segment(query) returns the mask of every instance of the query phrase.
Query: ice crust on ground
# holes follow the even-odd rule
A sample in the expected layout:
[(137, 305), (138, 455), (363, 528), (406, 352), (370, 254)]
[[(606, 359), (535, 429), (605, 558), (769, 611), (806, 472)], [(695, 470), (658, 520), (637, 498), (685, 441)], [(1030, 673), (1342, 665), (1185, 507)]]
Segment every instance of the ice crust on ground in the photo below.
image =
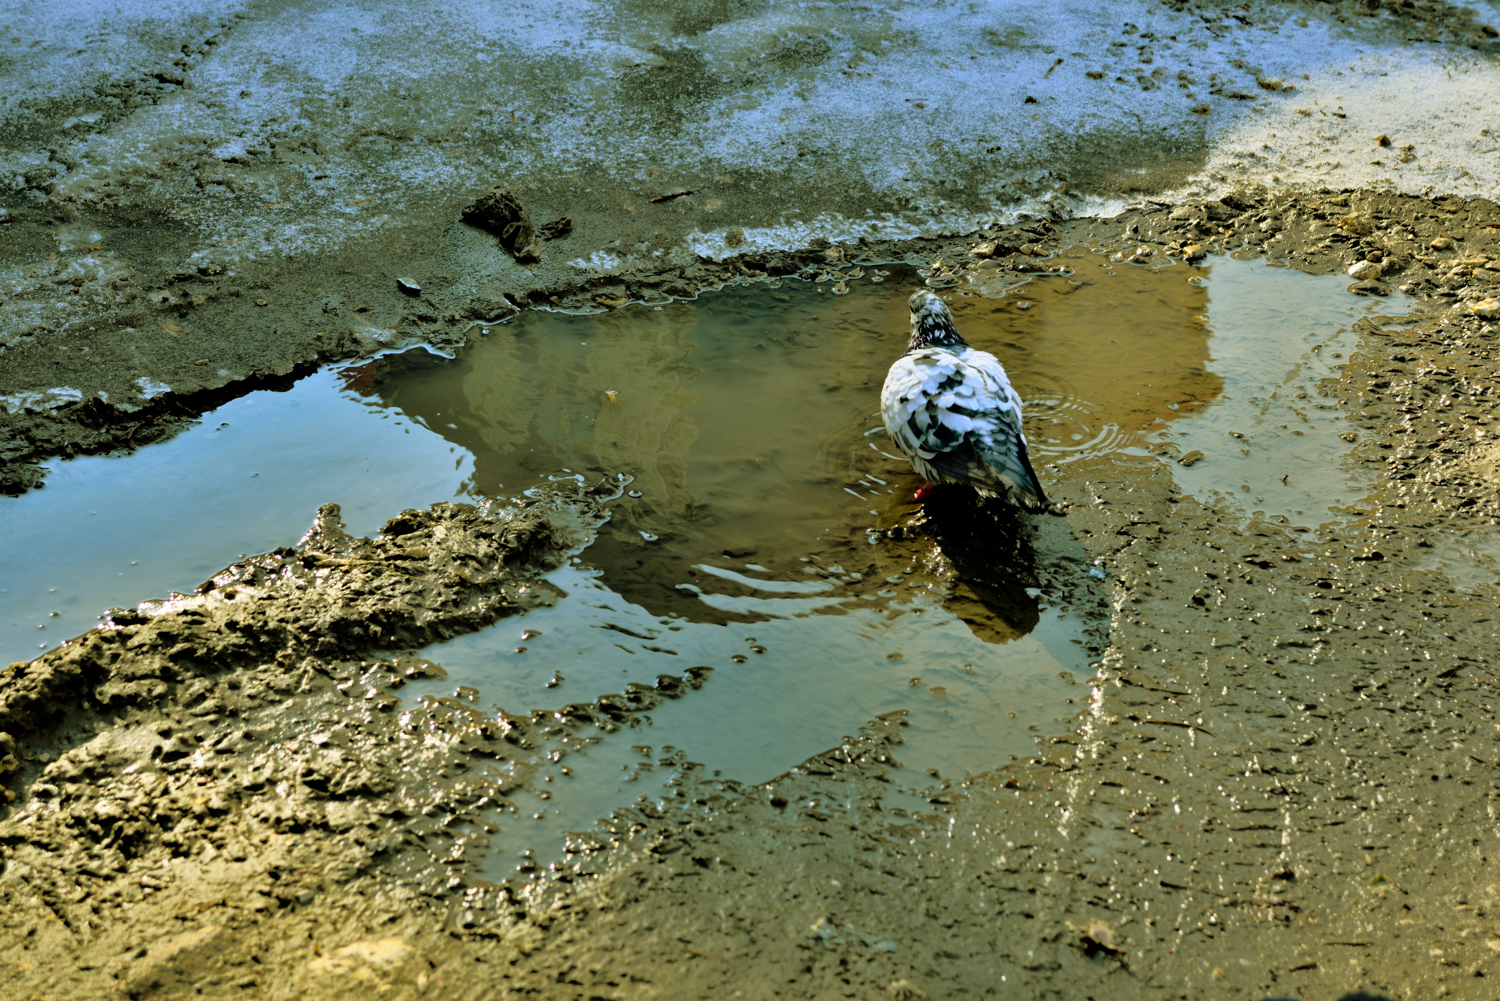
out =
[[(70, 168), (56, 182), (53, 197), (82, 200), (123, 175), (159, 179), (165, 195), (173, 194), (170, 160), (197, 158), (192, 226), (231, 258), (325, 250), (384, 228), (434, 198), (494, 180), (581, 170), (623, 181), (641, 171), (717, 163), (764, 184), (813, 155), (822, 169), (904, 206), (849, 220), (791, 202), (781, 224), (755, 228), (748, 246), (759, 249), (803, 243), (813, 234), (903, 237), (961, 230), (1020, 211), (1099, 212), (1116, 202), (1078, 195), (1074, 176), (1101, 148), (1175, 144), (1204, 152), (1178, 194), (1206, 194), (1241, 183), (1295, 186), (1385, 186), (1422, 195), (1494, 191), (1500, 180), (1490, 96), (1500, 88), (1500, 68), (1482, 53), (1406, 41), (1388, 18), (1341, 26), (1288, 6), (1259, 8), (1245, 24), (1212, 11), (1176, 13), (1143, 3), (1010, 6), (783, 3), (720, 24), (669, 5), (623, 6), (575, 1), (563, 4), (517, 3), (499, 13), (482, 4), (213, 6), (203, 4), (21, 5), (31, 42), (9, 70), (3, 115), (11, 119), (62, 104), (71, 123), (61, 137)], [(155, 103), (125, 112), (87, 96), (101, 81), (162, 71), (157, 64), (181, 47), (191, 50), (168, 71), (184, 81)], [(29, 143), (0, 150), (4, 172), (16, 178), (46, 161)], [(723, 224), (707, 208), (691, 252), (723, 256)], [(267, 205), (296, 204), (296, 222), (245, 210), (246, 188)], [(655, 65), (675, 91), (658, 108), (641, 75)], [(304, 165), (298, 176), (243, 176), (250, 165)]]

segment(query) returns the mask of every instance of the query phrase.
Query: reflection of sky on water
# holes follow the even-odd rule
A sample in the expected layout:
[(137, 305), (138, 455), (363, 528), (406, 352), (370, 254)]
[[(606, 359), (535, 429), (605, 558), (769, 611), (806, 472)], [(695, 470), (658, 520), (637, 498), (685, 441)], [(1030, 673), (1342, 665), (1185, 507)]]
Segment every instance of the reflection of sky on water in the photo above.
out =
[(339, 392), (341, 378), (331, 370), (305, 377), (285, 392), (259, 391), (224, 405), (178, 436), (125, 456), (90, 456), (52, 463), (45, 487), (16, 498), (0, 497), (0, 661), (26, 660), (94, 626), (102, 610), (194, 588), (237, 557), (293, 544), (307, 530), (319, 504), (340, 503), (351, 532), (372, 533), (400, 509), (451, 499), (473, 469), (472, 455), (393, 412), (371, 409), (354, 396)]
[(1359, 502), (1372, 486), (1343, 464), (1354, 441), (1338, 395), (1325, 395), (1318, 383), (1337, 374), (1345, 359), (1360, 346), (1356, 322), (1368, 317), (1404, 315), (1409, 308), (1403, 295), (1388, 299), (1355, 296), (1346, 291), (1350, 279), (1341, 272), (1317, 277), (1255, 261), (1219, 259), (1211, 265), (1208, 287), (1209, 369), (1224, 380), (1224, 391), (1209, 407), (1175, 421), (1169, 430), (1156, 433), (1152, 440), (1172, 444), (1166, 455), (1178, 458), (1198, 450), (1204, 457), (1190, 466), (1177, 465), (1173, 473), (1183, 490), (1205, 500), (1219, 500), (1247, 513), (1258, 511), (1310, 529), (1334, 521), (1340, 508)]
[[(927, 785), (929, 768), (949, 777), (987, 770), (1033, 751), (1036, 735), (1073, 711), (1066, 699), (1085, 695), (1089, 658), (1080, 621), (1064, 610), (1044, 608), (1033, 631), (1000, 647), (980, 639), (925, 589), (891, 588), (886, 595), (834, 593), (813, 597), (768, 593), (736, 599), (764, 616), (760, 622), (717, 625), (654, 615), (609, 589), (607, 575), (578, 567), (554, 573), (550, 579), (569, 593), (562, 603), (422, 651), (448, 671), (446, 680), (406, 686), (402, 698), (452, 694), (461, 684), (480, 689), (482, 701), (515, 714), (584, 701), (700, 665), (714, 668), (700, 689), (650, 710), (643, 725), (613, 734), (543, 770), (553, 776), (549, 800), (518, 794), (520, 824), (502, 822), (503, 842), (513, 848), (556, 849), (566, 831), (582, 830), (643, 794), (656, 796), (671, 770), (642, 768), (643, 763), (678, 752), (724, 777), (747, 782), (766, 781), (839, 743), (882, 714), (903, 713), (905, 744), (895, 750), (907, 785)], [(839, 614), (825, 614), (831, 599)]]

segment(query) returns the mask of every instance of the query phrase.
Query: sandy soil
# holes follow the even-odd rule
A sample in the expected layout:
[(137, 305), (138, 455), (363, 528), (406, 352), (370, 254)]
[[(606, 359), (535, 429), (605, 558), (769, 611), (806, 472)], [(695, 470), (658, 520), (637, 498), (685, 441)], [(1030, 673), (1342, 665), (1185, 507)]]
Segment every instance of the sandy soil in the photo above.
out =
[[(494, 719), (452, 702), (399, 706), (393, 692), (435, 668), (402, 653), (550, 599), (538, 577), (588, 541), (611, 485), (498, 510), (447, 505), (396, 517), (375, 540), (349, 540), (328, 508), (301, 544), (228, 567), (192, 598), (117, 613), (106, 629), (0, 673), (0, 997), (391, 997), (600, 998), (1331, 997), (1361, 987), (1399, 998), (1491, 997), (1500, 962), (1494, 805), (1500, 736), (1490, 717), (1496, 628), (1494, 591), (1446, 576), (1432, 556), (1436, 538), (1494, 530), (1500, 460), (1492, 426), (1500, 215), (1467, 145), (1434, 146), (1432, 175), (1407, 183), (1401, 135), (1358, 140), (1394, 176), (1269, 179), (1258, 166), (1224, 171), (1225, 137), (1199, 134), (1179, 160), (1124, 142), (1076, 161), (1111, 165), (1061, 200), (989, 188), (945, 218), (929, 181), (917, 205), (899, 183), (836, 194), (792, 173), (791, 193), (828, 225), (793, 225), (778, 214), (787, 194), (649, 202), (725, 169), (696, 148), (700, 173), (610, 175), (593, 202), (565, 197), (542, 121), (527, 139), (504, 137), (510, 102), (472, 139), (455, 123), (448, 153), (472, 156), (472, 172), (387, 187), (388, 213), (366, 228), (330, 224), (356, 188), (309, 195), (305, 247), (246, 207), (207, 208), (330, 167), (340, 182), (406, 155), (352, 141), (354, 113), (328, 109), (332, 143), (246, 143), (226, 160), (204, 143), (229, 141), (179, 106), (211, 107), (249, 65), (268, 78), (265, 25), (308, 12), (291, 4), (209, 17), (186, 5), (102, 55), (78, 88), (60, 90), (16, 56), (5, 72), (36, 76), (25, 122), (10, 104), (6, 156), (61, 165), (27, 167), (7, 202), (0, 450), (9, 489), (33, 489), (50, 458), (160, 439), (218, 401), (315, 364), (415, 338), (454, 344), (467, 323), (536, 303), (614, 303), (838, 260), (862, 237), (864, 253), (956, 273), (985, 260), (1019, 272), (1076, 243), (1134, 258), (1243, 252), (1317, 271), (1372, 264), (1350, 293), (1421, 295), (1410, 322), (1367, 325), (1358, 351), (1320, 391), (1357, 422), (1355, 457), (1380, 483), (1337, 541), (1314, 547), (1281, 523), (1233, 518), (1182, 495), (1159, 463), (1079, 462), (1052, 489), (1072, 539), (1108, 570), (1112, 604), (1100, 678), (1072, 730), (1044, 735), (1033, 758), (970, 780), (944, 782), (916, 814), (883, 805), (903, 721), (887, 718), (783, 777), (753, 788), (688, 772), (662, 810), (617, 814), (612, 829), (501, 885), (475, 876), (489, 810), (586, 728), (618, 727), (705, 682), (693, 673), (533, 718)], [(1159, 12), (1239, 37), (1271, 23), (1450, 64), (1475, 86), (1494, 70), (1484, 20), (1421, 3), (1367, 17), (1340, 6)], [(520, 191), (538, 225), (569, 214), (575, 227), (524, 268), (457, 212), (498, 179)], [(694, 123), (714, 110), (683, 99), (682, 47), (662, 55), (666, 84), (633, 83), (636, 108), (676, 108)], [(165, 108), (201, 152), (159, 147), (151, 164), (121, 153), (132, 127), (159, 144)], [(47, 148), (99, 104), (97, 160)], [(1259, 84), (1245, 99), (1204, 91), (1212, 109), (1294, 98)], [(252, 231), (281, 233), (245, 253), (201, 256)], [(744, 155), (738, 178), (779, 176), (780, 161)], [(942, 541), (938, 527), (917, 516), (892, 540)], [(509, 179), (485, 158), (508, 142), (523, 154)], [(614, 246), (658, 239), (670, 250), (654, 262)], [(360, 106), (372, 120), (415, 95), (385, 94)], [(365, 139), (412, 144), (415, 135), (363, 123)], [(40, 292), (63, 301), (57, 323), (29, 309)], [(1206, 42), (1193, 58), (1229, 62), (1233, 45)], [(886, 220), (861, 237), (833, 224), (853, 217)], [(108, 195), (98, 169), (139, 175)], [(254, 40), (225, 71), (215, 49)], [(722, 24), (766, 13), (723, 4)], [(1307, 134), (1277, 156), (1313, 156)], [(397, 276), (422, 285), (416, 300), (396, 290)], [(757, 87), (750, 73), (716, 102)]]

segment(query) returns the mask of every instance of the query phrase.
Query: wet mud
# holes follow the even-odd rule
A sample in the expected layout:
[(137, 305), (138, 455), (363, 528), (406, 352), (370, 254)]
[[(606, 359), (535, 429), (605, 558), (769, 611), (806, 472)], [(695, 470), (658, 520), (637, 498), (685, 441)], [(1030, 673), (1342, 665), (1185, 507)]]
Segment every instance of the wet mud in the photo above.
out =
[[(983, 772), (912, 779), (902, 757), (919, 746), (911, 713), (872, 716), (840, 742), (773, 778), (732, 779), (658, 744), (645, 752), (662, 776), (651, 795), (547, 851), (492, 865), (517, 814), (615, 734), (710, 695), (724, 674), (691, 666), (542, 712), (491, 710), (440, 675), (431, 644), (556, 600), (555, 572), (579, 557), (627, 594), (640, 525), (670, 526), (673, 466), (644, 479), (636, 515), (617, 481), (490, 507), (446, 505), (397, 517), (372, 541), (347, 538), (328, 509), (302, 546), (235, 563), (193, 595), (115, 613), (105, 628), (5, 672), (0, 715), (5, 791), (2, 952), (16, 997), (341, 996), (375, 987), (393, 996), (524, 994), (543, 997), (888, 996), (1330, 997), (1361, 986), (1397, 997), (1482, 997), (1495, 971), (1496, 846), (1490, 815), (1500, 751), (1493, 723), (1495, 456), (1490, 436), (1496, 329), (1486, 313), (1496, 238), (1488, 203), (1312, 195), (1149, 209), (1110, 220), (985, 233), (941, 248), (909, 248), (922, 280), (952, 295), (962, 324), (999, 307), (1024, 337), (1142, 384), (1047, 384), (1042, 373), (1089, 370), (1038, 357), (1007, 359), (1019, 383), (1035, 373), (1037, 445), (1056, 449), (1043, 476), (1067, 518), (998, 533), (966, 497), (942, 496), (919, 512), (896, 497), (868, 523), (880, 536), (824, 541), (829, 556), (866, 553), (868, 578), (934, 550), (953, 575), (949, 611), (1026, 633), (1038, 614), (1027, 589), (1058, 586), (1046, 552), (1101, 571), (1073, 588), (1101, 588), (1095, 677), (1083, 678), (1075, 718), (1038, 734), (1030, 750)], [(1203, 246), (1324, 273), (1378, 262), (1380, 277), (1331, 285), (1327, 294), (1381, 303), (1338, 338), (1341, 357), (1323, 366), (1328, 337), (1292, 342), (1298, 366), (1250, 401), (1270, 424), (1224, 436), (1194, 460), (1155, 431), (1199, 427), (1237, 375), (1194, 316), (1215, 304), (1187, 277)], [(1293, 429), (1337, 438), (1342, 482), (1358, 489), (1321, 524), (1203, 488), (1197, 474), (1293, 443)], [(1094, 295), (1124, 314), (1143, 300), (1167, 368), (1144, 370), (1061, 310), (1069, 297)], [(1067, 435), (1047, 435), (1048, 400), (1098, 403)], [(691, 565), (667, 537), (644, 583)], [(1341, 420), (1303, 430), (1282, 415), (1320, 404)], [(614, 389), (625, 406), (630, 383), (593, 386), (563, 365), (556, 377), (593, 395)], [(352, 375), (377, 395), (400, 355)], [(1118, 283), (1072, 286), (1085, 265), (1122, 272)], [(651, 615), (711, 606), (658, 604), (643, 582), (637, 598)], [(845, 251), (821, 252), (820, 272), (852, 270)], [(394, 402), (440, 426), (420, 399)], [(1011, 559), (1037, 576), (996, 575)]]

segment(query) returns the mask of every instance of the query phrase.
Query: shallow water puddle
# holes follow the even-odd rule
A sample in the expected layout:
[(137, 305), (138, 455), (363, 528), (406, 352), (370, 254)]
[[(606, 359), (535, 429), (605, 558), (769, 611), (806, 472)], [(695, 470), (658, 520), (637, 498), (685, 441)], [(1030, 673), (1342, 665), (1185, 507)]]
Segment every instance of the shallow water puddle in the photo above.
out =
[(1358, 348), (1360, 323), (1408, 314), (1411, 305), (1404, 295), (1385, 299), (1352, 296), (1346, 290), (1350, 280), (1340, 272), (1317, 277), (1252, 261), (1220, 260), (1208, 269), (1209, 370), (1224, 380), (1224, 391), (1209, 405), (1155, 434), (1155, 439), (1175, 445), (1166, 454), (1179, 460), (1174, 476), (1185, 492), (1298, 526), (1318, 528), (1337, 521), (1340, 511), (1366, 497), (1372, 484), (1342, 465), (1356, 438), (1344, 416), (1337, 392), (1329, 393), (1319, 382), (1336, 377), (1344, 359)]
[(422, 428), (341, 390), (341, 376), (326, 370), (302, 379), (286, 392), (259, 391), (225, 405), (179, 436), (124, 457), (90, 456), (53, 464), (44, 488), (18, 498), (0, 498), (0, 663), (24, 660), (94, 626), (104, 608), (133, 605), (174, 590), (188, 592), (239, 556), (291, 544), (308, 529), (311, 514), (324, 502), (340, 503), (351, 532), (373, 533), (398, 510), (451, 498), (471, 474), (473, 457)]
[(502, 844), (514, 850), (560, 846), (565, 832), (582, 830), (642, 795), (660, 796), (678, 755), (724, 777), (749, 782), (768, 780), (838, 743), (878, 717), (896, 713), (906, 724), (898, 754), (913, 784), (927, 784), (929, 768), (949, 777), (984, 770), (1033, 751), (1038, 728), (1070, 710), (1067, 697), (1083, 698), (1089, 668), (1088, 637), (1077, 615), (1042, 607), (1032, 632), (1000, 648), (980, 638), (925, 588), (807, 597), (775, 593), (740, 602), (768, 617), (758, 623), (721, 625), (653, 614), (609, 589), (607, 573), (575, 566), (550, 576), (569, 596), (558, 605), (422, 651), (444, 665), (446, 680), (407, 685), (403, 698), (478, 693), (479, 709), (491, 702), (513, 714), (548, 711), (636, 684), (653, 685), (660, 674), (696, 676), (701, 686), (652, 710), (643, 722), (542, 766), (544, 800), (531, 791), (512, 794), (516, 817), (530, 818), (517, 829), (501, 821)]
[[(833, 281), (773, 283), (727, 289), (696, 301), (578, 316), (534, 312), (489, 329), (453, 360), (415, 350), (315, 375), (285, 394), (258, 393), (225, 406), (185, 435), (132, 456), (59, 463), (44, 490), (0, 503), (7, 654), (18, 659), (37, 649), (37, 622), (64, 637), (87, 627), (103, 607), (193, 586), (238, 555), (286, 544), (301, 534), (319, 503), (341, 502), (352, 531), (368, 534), (398, 510), (459, 496), (509, 496), (565, 478), (634, 477), (597, 541), (554, 579), (567, 595), (559, 604), (424, 651), (449, 671), (446, 680), (408, 687), (405, 698), (456, 698), (476, 709), (548, 711), (696, 668), (701, 685), (651, 711), (649, 722), (573, 749), (517, 801), (501, 837), (542, 847), (649, 792), (686, 760), (740, 781), (764, 781), (851, 736), (876, 717), (903, 720), (909, 784), (1001, 766), (1074, 713), (1107, 624), (1107, 586), (1061, 519), (986, 514), (965, 491), (941, 492), (920, 511), (909, 500), (917, 479), (891, 451), (876, 413), (883, 374), (906, 343), (906, 298), (920, 279), (910, 267), (866, 268), (838, 295)], [(1029, 439), (1044, 485), (1069, 477), (1070, 463), (1091, 455), (1160, 456), (1188, 493), (1316, 526), (1360, 493), (1337, 467), (1346, 450), (1335, 400), (1317, 395), (1317, 384), (1352, 347), (1354, 320), (1396, 306), (1348, 296), (1338, 275), (1319, 278), (1228, 259), (1204, 269), (1132, 266), (1078, 250), (1050, 261), (1065, 268), (1003, 290), (982, 269), (945, 291), (964, 335), (1001, 358), (1027, 403)]]

